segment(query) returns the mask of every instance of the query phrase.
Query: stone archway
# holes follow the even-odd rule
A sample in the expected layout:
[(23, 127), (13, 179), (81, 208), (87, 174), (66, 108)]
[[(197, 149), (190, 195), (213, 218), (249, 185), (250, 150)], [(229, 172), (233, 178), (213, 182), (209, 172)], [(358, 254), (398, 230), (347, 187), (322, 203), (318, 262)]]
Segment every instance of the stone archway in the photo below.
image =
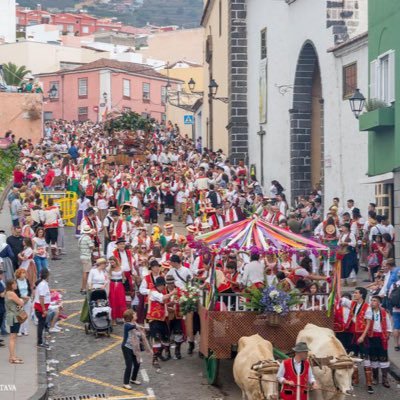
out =
[(324, 169), (323, 166), (323, 136), (323, 119), (324, 107), (323, 103), (321, 78), (318, 57), (314, 45), (310, 42), (306, 42), (303, 46), (300, 52), (297, 64), (293, 90), (293, 107), (290, 111), (291, 129), (290, 133), (291, 179), (291, 194), (292, 202), (299, 196), (307, 195), (318, 184), (323, 188)]

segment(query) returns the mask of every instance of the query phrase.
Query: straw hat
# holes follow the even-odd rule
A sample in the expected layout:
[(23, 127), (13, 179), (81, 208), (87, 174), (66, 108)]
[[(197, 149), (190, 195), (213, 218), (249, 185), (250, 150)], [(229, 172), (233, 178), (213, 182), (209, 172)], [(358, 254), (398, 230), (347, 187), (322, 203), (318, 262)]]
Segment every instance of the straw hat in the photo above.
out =
[(104, 258), (98, 258), (96, 261), (96, 265), (105, 264), (107, 263), (107, 260)]
[(186, 228), (186, 230), (190, 233), (197, 233), (198, 231), (197, 227), (193, 225), (188, 225)]
[(170, 229), (174, 228), (174, 224), (170, 223), (168, 223), (164, 225), (164, 229)]

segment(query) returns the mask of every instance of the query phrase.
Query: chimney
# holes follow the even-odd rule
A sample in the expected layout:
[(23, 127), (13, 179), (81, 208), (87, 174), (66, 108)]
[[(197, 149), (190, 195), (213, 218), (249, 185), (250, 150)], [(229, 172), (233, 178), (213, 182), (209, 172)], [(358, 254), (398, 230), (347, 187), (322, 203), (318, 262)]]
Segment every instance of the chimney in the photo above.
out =
[(37, 4), (37, 11), (41, 11), (42, 9), (42, 8), (41, 4)]

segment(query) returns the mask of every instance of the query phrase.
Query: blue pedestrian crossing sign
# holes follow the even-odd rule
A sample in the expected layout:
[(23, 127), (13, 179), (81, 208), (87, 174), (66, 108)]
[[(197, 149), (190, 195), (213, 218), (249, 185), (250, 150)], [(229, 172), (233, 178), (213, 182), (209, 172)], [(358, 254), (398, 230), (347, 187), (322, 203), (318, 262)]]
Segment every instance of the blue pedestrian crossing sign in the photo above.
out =
[(184, 115), (184, 124), (187, 125), (193, 125), (194, 123), (194, 116), (192, 115)]

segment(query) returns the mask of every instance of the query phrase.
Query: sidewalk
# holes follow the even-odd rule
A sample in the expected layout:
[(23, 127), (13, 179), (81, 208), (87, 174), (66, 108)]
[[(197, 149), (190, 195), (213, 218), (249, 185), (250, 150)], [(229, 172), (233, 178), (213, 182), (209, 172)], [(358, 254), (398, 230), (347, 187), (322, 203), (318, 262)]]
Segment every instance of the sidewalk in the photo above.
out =
[[(29, 336), (17, 337), (17, 355), (24, 360), (24, 364), (19, 365), (15, 364), (10, 364), (8, 361), (9, 356), (8, 349), (8, 336), (0, 336), (4, 341), (5, 347), (0, 348), (0, 400), (25, 400), (30, 399), (39, 400), (41, 397), (38, 392), (38, 353), (36, 345), (36, 326), (31, 322), (29, 330)], [(4, 206), (0, 214), (0, 228), (5, 230), (8, 236), (10, 232), (11, 218), (9, 212), (8, 203), (6, 200)], [(42, 362), (40, 368), (44, 370), (44, 374), (46, 374), (45, 360), (40, 356)], [(38, 396), (35, 395), (37, 392)]]

